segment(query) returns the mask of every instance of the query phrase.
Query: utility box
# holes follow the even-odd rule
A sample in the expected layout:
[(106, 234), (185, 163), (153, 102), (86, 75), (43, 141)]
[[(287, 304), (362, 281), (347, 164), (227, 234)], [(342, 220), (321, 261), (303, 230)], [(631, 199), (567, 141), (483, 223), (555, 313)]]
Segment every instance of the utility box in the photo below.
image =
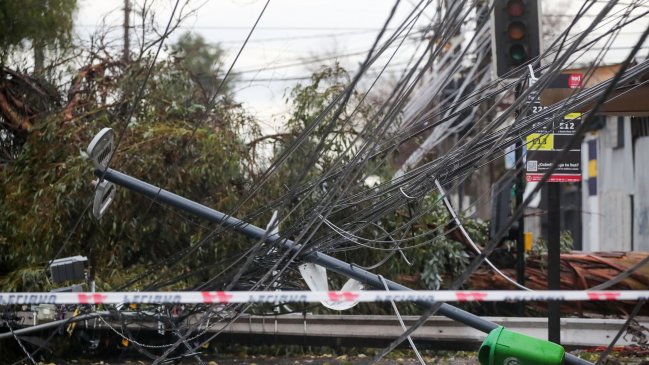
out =
[(83, 256), (75, 256), (71, 257), (53, 260), (50, 264), (51, 276), (53, 282), (58, 283), (66, 281), (81, 281), (85, 279), (84, 270), (87, 258)]

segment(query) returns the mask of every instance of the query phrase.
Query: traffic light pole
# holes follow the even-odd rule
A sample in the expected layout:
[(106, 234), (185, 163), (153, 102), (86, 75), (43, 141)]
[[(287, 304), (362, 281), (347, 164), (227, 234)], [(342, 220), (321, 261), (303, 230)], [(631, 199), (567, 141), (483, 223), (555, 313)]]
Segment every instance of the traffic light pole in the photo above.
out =
[[(518, 220), (518, 227), (516, 237), (516, 279), (518, 284), (525, 286), (525, 248), (524, 241), (525, 219), (525, 215), (522, 213)], [(525, 169), (523, 158), (523, 151), (524, 145), (522, 137), (516, 140), (515, 151), (516, 170), (517, 172), (516, 179), (515, 202), (516, 210), (523, 205), (524, 191)], [(519, 316), (523, 316), (525, 313), (525, 302), (519, 302), (517, 310)], [(515, 94), (516, 99), (518, 99), (521, 93), (522, 85), (520, 84), (516, 87)]]
[[(277, 234), (268, 234), (265, 230), (180, 196), (127, 175), (111, 169), (95, 170), (95, 175), (113, 183), (146, 196), (158, 202), (167, 204), (204, 219), (217, 223), (241, 233), (254, 239), (263, 239), (269, 244), (281, 246), (293, 252), (299, 252), (301, 246), (288, 239), (282, 238)], [(384, 289), (384, 281), (390, 290), (405, 291), (413, 290), (385, 278), (383, 282), (381, 277), (358, 267), (319, 252), (310, 252), (301, 257), (304, 260), (322, 266), (329, 270), (354, 279), (378, 289)], [(443, 302), (438, 309), (439, 313), (453, 320), (457, 321), (482, 332), (488, 333), (499, 327), (497, 324)], [(566, 353), (564, 363), (571, 365), (592, 365), (592, 363)], [(415, 302), (420, 306), (428, 308), (434, 303), (426, 302)]]
[[(523, 213), (518, 220), (518, 225), (516, 237), (516, 279), (518, 284), (525, 286), (525, 256), (524, 233), (525, 225)], [(523, 143), (520, 138), (516, 143), (516, 151), (515, 156), (517, 163), (517, 169), (515, 197), (515, 201), (516, 209), (522, 206), (523, 202), (525, 172), (523, 160)], [(525, 309), (525, 302), (520, 302), (518, 310), (520, 316), (524, 315)]]
[[(560, 182), (547, 183), (548, 199), (548, 232), (547, 255), (548, 281), (548, 290), (560, 290), (560, 215)], [(551, 300), (548, 304), (548, 340), (560, 345), (560, 302)]]

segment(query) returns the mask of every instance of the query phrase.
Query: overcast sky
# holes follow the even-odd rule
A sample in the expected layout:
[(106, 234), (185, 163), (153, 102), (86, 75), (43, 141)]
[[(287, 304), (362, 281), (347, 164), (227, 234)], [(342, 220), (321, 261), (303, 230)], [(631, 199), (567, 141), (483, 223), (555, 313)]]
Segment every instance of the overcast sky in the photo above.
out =
[[(392, 0), (271, 0), (252, 37), (234, 67), (235, 72), (246, 71), (238, 77), (246, 81), (239, 84), (236, 97), (246, 108), (269, 126), (279, 124), (274, 122), (285, 110), (284, 97), (286, 90), (299, 81), (295, 80), (307, 76), (319, 63), (304, 65), (295, 65), (309, 59), (338, 55), (340, 62), (352, 73), (363, 59), (396, 2)], [(183, 29), (166, 42), (171, 44), (183, 31), (188, 30), (202, 35), (208, 42), (220, 44), (227, 52), (225, 63), (226, 67), (230, 65), (255, 21), (259, 16), (267, 0), (211, 0), (203, 1), (191, 0), (190, 9), (198, 8), (197, 12), (183, 23)], [(79, 9), (76, 21), (76, 32), (80, 39), (87, 42), (89, 37), (104, 21), (110, 28), (115, 47), (121, 48), (123, 10), (123, 0), (79, 0)], [(557, 15), (566, 21), (570, 21), (570, 14), (576, 13), (582, 1), (547, 0), (543, 2), (544, 13)], [(171, 12), (174, 0), (154, 0), (157, 21), (163, 26)], [(615, 44), (619, 47), (629, 45), (648, 24), (646, 20), (626, 31), (632, 35), (626, 35)], [(413, 8), (414, 0), (402, 0), (391, 24), (396, 25)], [(607, 56), (608, 63), (619, 62), (624, 56), (625, 50)], [(404, 48), (401, 58), (392, 62), (397, 65), (406, 63), (408, 48)], [(424, 18), (417, 23), (421, 28), (432, 21)], [(415, 40), (403, 45), (414, 50)], [(430, 18), (434, 9), (424, 15)], [(139, 4), (143, 0), (132, 0)]]
[[(390, 0), (271, 0), (252, 37), (234, 67), (235, 72), (246, 72), (238, 78), (247, 81), (240, 84), (237, 93), (237, 100), (244, 102), (245, 107), (265, 121), (274, 118), (285, 110), (284, 97), (286, 90), (299, 81), (294, 79), (309, 76), (318, 63), (301, 66), (285, 67), (308, 59), (328, 57), (332, 55), (355, 55), (340, 57), (340, 60), (352, 70), (364, 57), (387, 18), (395, 1)], [(259, 16), (266, 2), (259, 0), (213, 0), (204, 2), (192, 1), (194, 7), (200, 7), (197, 13), (186, 20), (183, 28), (202, 35), (208, 42), (221, 44), (227, 51), (226, 66), (230, 65), (255, 21)], [(81, 39), (88, 39), (90, 34), (104, 22), (113, 27), (111, 36), (116, 39), (115, 47), (121, 47), (121, 31), (123, 1), (80, 0), (76, 31)], [(173, 2), (169, 0), (156, 0), (158, 23), (164, 23), (168, 18)], [(402, 1), (395, 19), (404, 16), (413, 6), (407, 1)], [(168, 43), (172, 42), (181, 32), (177, 32)], [(271, 70), (261, 71), (271, 66)]]

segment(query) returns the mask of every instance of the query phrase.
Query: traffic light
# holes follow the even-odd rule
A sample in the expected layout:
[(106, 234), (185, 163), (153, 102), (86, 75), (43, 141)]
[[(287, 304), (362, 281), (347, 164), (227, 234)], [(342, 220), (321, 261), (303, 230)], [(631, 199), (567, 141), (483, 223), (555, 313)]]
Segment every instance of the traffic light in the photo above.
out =
[[(540, 53), (540, 5), (538, 0), (495, 0), (492, 19), (492, 55), (497, 77), (503, 77), (511, 71), (534, 60)], [(510, 74), (512, 78), (520, 75)], [(524, 72), (523, 67), (520, 72)]]

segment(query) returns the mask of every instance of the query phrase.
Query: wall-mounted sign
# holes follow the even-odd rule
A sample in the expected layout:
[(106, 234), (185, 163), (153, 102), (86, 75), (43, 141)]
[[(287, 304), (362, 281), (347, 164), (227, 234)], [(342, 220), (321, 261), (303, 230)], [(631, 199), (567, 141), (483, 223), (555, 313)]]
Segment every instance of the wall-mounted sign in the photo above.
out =
[[(526, 136), (526, 182), (532, 182), (540, 181), (543, 176), (550, 168), (554, 160), (569, 143), (581, 123), (581, 113), (569, 113), (560, 120), (556, 120), (551, 123), (539, 122), (534, 132)], [(578, 144), (575, 148), (568, 150), (550, 177), (549, 182), (576, 182), (581, 181), (581, 151)], [(563, 76), (553, 82), (560, 82), (562, 88), (575, 88), (580, 86), (582, 81), (582, 74), (572, 74)], [(535, 97), (531, 100), (530, 114), (540, 113), (545, 107), (541, 106), (539, 99)]]

